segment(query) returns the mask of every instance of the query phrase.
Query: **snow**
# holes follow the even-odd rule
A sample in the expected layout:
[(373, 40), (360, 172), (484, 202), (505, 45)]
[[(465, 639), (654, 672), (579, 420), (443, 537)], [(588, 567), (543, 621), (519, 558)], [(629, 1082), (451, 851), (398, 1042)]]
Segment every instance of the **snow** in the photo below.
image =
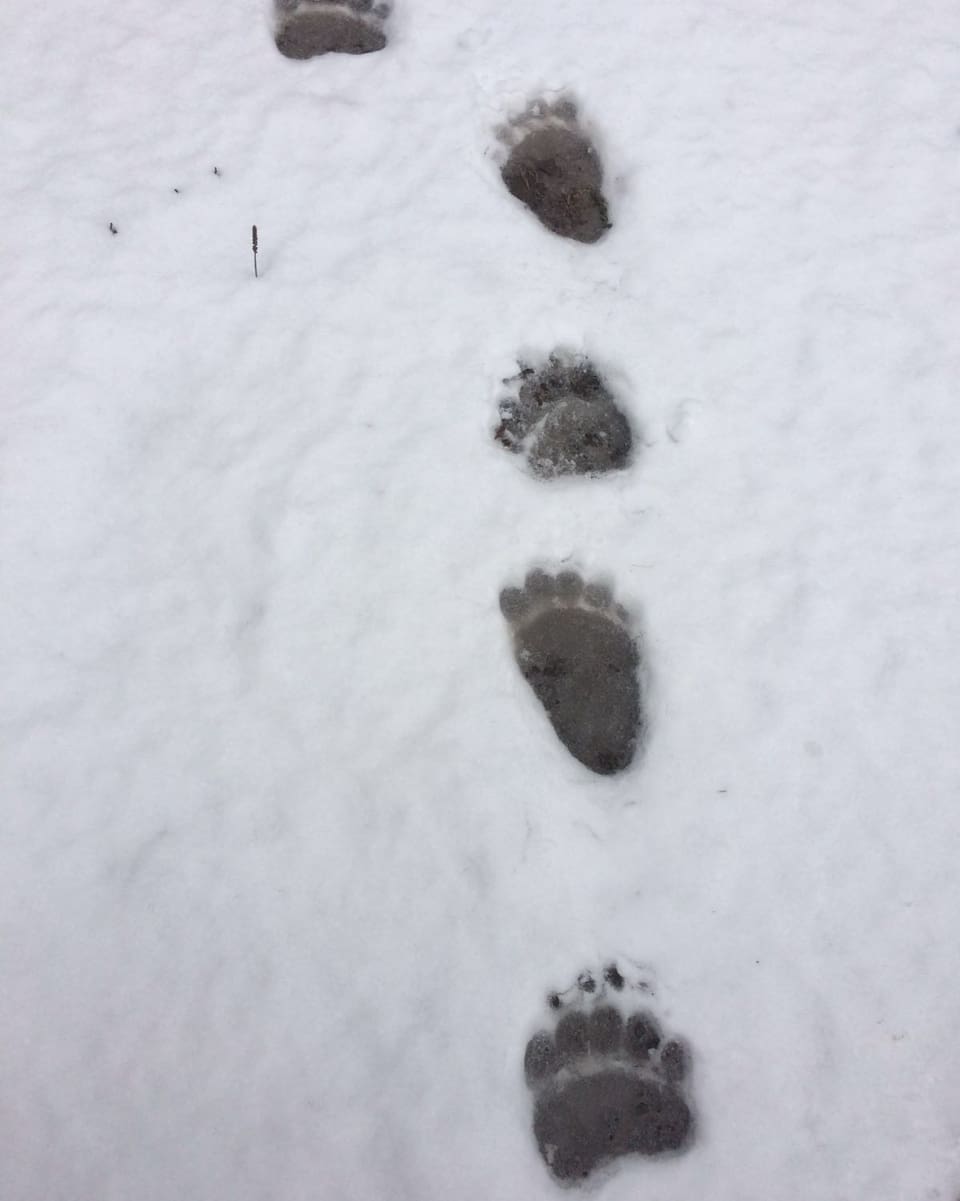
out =
[[(623, 1162), (602, 1185), (604, 1200), (953, 1201), (960, 1186), (960, 1079), (957, 1072), (960, 622), (958, 115), (960, 19), (944, 0), (672, 3), (398, 0), (383, 53), (294, 63), (278, 55), (261, 5), (52, 3), (1, 12), (6, 169), (0, 183), (3, 394), (2, 491), (0, 970), (0, 1195), (7, 1201), (301, 1201), (473, 1201), (557, 1196), (533, 1142), (521, 1056), (551, 990), (615, 956), (656, 973), (658, 1012), (692, 1044), (698, 1142), (675, 1160)], [(565, 754), (514, 663), (496, 594), (536, 565), (608, 579), (642, 622), (652, 681), (651, 738), (645, 760), (617, 779), (596, 778)], [(491, 439), (501, 379), (559, 345), (594, 356), (644, 432), (633, 470), (600, 480), (535, 481)], [(614, 230), (593, 247), (549, 235), (501, 186), (494, 128), (533, 95), (573, 93), (604, 157)], [(261, 279), (254, 280), (248, 238), (258, 224)]]

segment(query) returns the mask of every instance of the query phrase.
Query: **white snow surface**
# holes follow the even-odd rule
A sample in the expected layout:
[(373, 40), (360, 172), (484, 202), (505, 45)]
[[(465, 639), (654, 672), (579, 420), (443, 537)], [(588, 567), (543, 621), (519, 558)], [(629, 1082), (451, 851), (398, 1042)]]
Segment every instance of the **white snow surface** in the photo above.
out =
[[(960, 338), (960, 12), (945, 0), (781, 0), (397, 1), (383, 53), (292, 62), (277, 53), (263, 5), (49, 0), (0, 12), (5, 169), (0, 184), (2, 351), (0, 1018), (0, 1196), (5, 1201), (532, 1201), (559, 1196), (535, 1148), (521, 1058), (551, 990), (613, 957), (656, 973), (658, 1012), (692, 1047), (698, 1139), (684, 1156), (623, 1162), (597, 1185), (606, 1201), (954, 1201), (960, 1186), (960, 750)], [(596, 778), (565, 752), (515, 665), (497, 594), (535, 565), (607, 579), (641, 622), (652, 678), (647, 756), (620, 778)], [(634, 468), (603, 480), (536, 481), (490, 438), (502, 378), (558, 345), (595, 357), (643, 433)], [(604, 156), (614, 229), (594, 247), (554, 238), (501, 185), (494, 128), (533, 96), (572, 93)], [(260, 228), (260, 280), (252, 274), (250, 225)]]

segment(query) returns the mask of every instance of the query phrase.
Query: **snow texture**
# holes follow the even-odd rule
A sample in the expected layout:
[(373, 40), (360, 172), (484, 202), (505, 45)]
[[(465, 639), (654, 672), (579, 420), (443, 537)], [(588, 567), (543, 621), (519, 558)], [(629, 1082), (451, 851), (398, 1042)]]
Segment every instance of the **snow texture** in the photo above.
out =
[[(2, 341), (0, 843), (1, 1195), (5, 1201), (380, 1201), (545, 1201), (558, 1195), (535, 1143), (523, 1059), (546, 995), (586, 964), (616, 960), (655, 974), (656, 1013), (691, 1044), (696, 1142), (676, 1158), (625, 1157), (603, 1186), (604, 1201), (955, 1201), (960, 1189), (958, 1004), (960, 592), (960, 231), (960, 14), (947, 0), (814, 0), (800, 7), (763, 0), (397, 2), (383, 51), (291, 61), (276, 50), (272, 6), (54, 0), (0, 11), (5, 168), (0, 183)], [(515, 664), (497, 593), (537, 564), (615, 580), (619, 599), (642, 616), (650, 669), (648, 749), (628, 772), (599, 778), (564, 752)], [(559, 345), (596, 361), (645, 437), (634, 467), (598, 478), (533, 479), (490, 438), (502, 378)], [(592, 123), (614, 226), (593, 246), (557, 238), (526, 213), (501, 182), (495, 130), (534, 97), (571, 94)], [(260, 230), (259, 281), (248, 240)]]

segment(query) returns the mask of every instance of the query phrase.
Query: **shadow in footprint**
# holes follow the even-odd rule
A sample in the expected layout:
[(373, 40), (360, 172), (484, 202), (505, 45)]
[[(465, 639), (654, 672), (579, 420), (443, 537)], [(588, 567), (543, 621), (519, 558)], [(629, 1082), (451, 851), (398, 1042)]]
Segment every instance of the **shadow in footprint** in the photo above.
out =
[(628, 419), (618, 406), (606, 381), (588, 357), (556, 351), (550, 355), (546, 363), (536, 368), (521, 362), (519, 375), (504, 381), (513, 391), (499, 403), (500, 423), (494, 435), (509, 451), (524, 454), (532, 472), (543, 479), (568, 474), (595, 475), (629, 466), (634, 441)]
[(551, 1007), (560, 1014), (552, 1029), (539, 1030), (527, 1043), (524, 1062), (525, 1078), (534, 1098), (533, 1130), (541, 1154), (556, 1180), (571, 1183), (584, 1180), (600, 1167), (628, 1154), (656, 1156), (685, 1149), (693, 1139), (694, 1122), (685, 1087), (689, 1071), (690, 1053), (682, 1040), (664, 1038), (657, 1019), (648, 1008), (633, 1010), (624, 1004), (625, 979), (614, 964), (603, 972), (602, 984), (587, 972), (580, 977), (576, 1000), (566, 1005), (555, 993), (550, 999)]
[(529, 208), (546, 228), (561, 236), (585, 243), (595, 243), (611, 227), (607, 203), (602, 190), (603, 171), (601, 161), (593, 142), (580, 125), (576, 105), (566, 98), (555, 102), (537, 100), (497, 133), (509, 152), (501, 170), (503, 180), (511, 194)]
[(276, 0), (276, 21), (275, 40), (278, 50), (288, 58), (302, 60), (332, 52), (352, 54), (363, 54), (378, 51), (385, 47), (387, 40), (384, 30), (384, 22), (390, 11), (387, 4), (374, 4), (369, 0)]
[(527, 575), (523, 588), (505, 588), (500, 595), (500, 607), (511, 627), (517, 664), (545, 710), (561, 742), (580, 762), (598, 774), (611, 775), (623, 770), (631, 764), (645, 731), (639, 676), (640, 655), (630, 629), (630, 619), (624, 607), (614, 604), (610, 589), (596, 583), (586, 584), (578, 574), (569, 570), (554, 577), (536, 569)]

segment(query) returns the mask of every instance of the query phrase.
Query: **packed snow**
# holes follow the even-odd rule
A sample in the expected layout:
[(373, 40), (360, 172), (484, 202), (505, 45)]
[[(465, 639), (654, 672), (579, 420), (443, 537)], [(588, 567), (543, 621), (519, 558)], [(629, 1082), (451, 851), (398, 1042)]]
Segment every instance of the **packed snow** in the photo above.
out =
[[(591, 1181), (606, 1201), (955, 1201), (960, 1189), (960, 749), (960, 226), (960, 12), (945, 0), (816, 0), (799, 7), (768, 0), (526, 0), (396, 0), (380, 52), (293, 60), (279, 53), (264, 4), (51, 2), (0, 11), (5, 168), (0, 183), (3, 396), (0, 465), (2, 856), (0, 860), (0, 1196), (5, 1201), (543, 1201), (562, 1195), (538, 1152), (523, 1062), (528, 1038), (550, 1020), (546, 996), (612, 961), (648, 980), (658, 1020), (688, 1043), (695, 1137), (679, 1155), (622, 1157)], [(497, 596), (534, 567), (609, 583), (643, 635), (649, 728), (645, 753), (620, 775), (597, 776), (567, 753), (518, 667)], [(540, 479), (493, 438), (506, 379), (558, 349), (596, 362), (631, 421), (637, 444), (630, 468), (595, 478)], [(557, 238), (505, 189), (497, 129), (534, 99), (570, 96), (599, 151), (612, 228), (593, 246)]]

